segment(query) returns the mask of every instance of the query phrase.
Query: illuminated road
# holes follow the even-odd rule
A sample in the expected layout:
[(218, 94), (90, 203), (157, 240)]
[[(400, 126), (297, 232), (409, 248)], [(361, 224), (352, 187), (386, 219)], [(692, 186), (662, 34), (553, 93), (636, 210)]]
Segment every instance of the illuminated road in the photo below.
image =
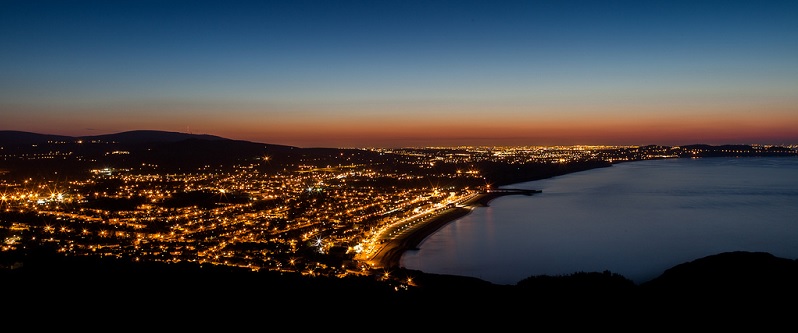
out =
[[(372, 268), (384, 268), (391, 261), (398, 261), (398, 251), (402, 252), (408, 248), (413, 247), (427, 236), (445, 224), (468, 213), (474, 206), (463, 204), (476, 202), (484, 193), (471, 193), (463, 196), (451, 198), (444, 203), (439, 204), (437, 208), (427, 210), (390, 224), (382, 228), (367, 242), (363, 251), (355, 259), (365, 262)], [(432, 221), (440, 222), (430, 226)], [(422, 231), (424, 227), (431, 227)], [(413, 240), (416, 244), (409, 244)]]

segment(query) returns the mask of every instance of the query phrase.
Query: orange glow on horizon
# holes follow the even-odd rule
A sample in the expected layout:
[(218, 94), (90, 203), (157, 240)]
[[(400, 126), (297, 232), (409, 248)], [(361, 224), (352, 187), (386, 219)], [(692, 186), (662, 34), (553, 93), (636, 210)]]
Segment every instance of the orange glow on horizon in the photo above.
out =
[[(285, 113), (279, 116), (253, 111), (205, 112), (189, 118), (141, 116), (134, 122), (127, 118), (54, 118), (57, 123), (21, 123), (20, 129), (40, 133), (79, 136), (107, 134), (140, 129), (148, 129), (216, 135), (227, 138), (301, 147), (407, 147), (412, 146), (505, 145), (563, 145), (586, 144), (627, 145), (647, 144), (680, 145), (697, 143), (716, 144), (757, 143), (776, 144), (794, 144), (798, 137), (794, 129), (798, 127), (798, 109), (792, 105), (779, 104), (775, 105), (700, 106), (680, 107), (653, 105), (643, 107), (552, 107), (545, 110), (535, 107), (482, 108), (473, 106), (454, 113), (446, 107), (424, 109), (418, 108), (403, 112), (365, 112), (359, 109), (348, 113), (335, 109), (312, 113), (314, 115)], [(80, 129), (67, 131), (63, 128)]]

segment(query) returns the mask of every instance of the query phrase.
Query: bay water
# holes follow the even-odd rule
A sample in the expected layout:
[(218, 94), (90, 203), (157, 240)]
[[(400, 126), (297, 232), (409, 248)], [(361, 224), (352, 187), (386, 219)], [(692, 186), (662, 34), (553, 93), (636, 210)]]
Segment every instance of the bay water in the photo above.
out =
[(768, 252), (776, 256), (792, 259), (798, 258), (798, 157), (748, 157), (736, 158), (714, 157), (710, 158), (678, 158), (617, 163), (610, 167), (589, 170), (541, 180), (509, 185), (503, 188), (535, 189), (543, 192), (529, 196), (514, 194), (496, 198), (486, 207), (475, 207), (471, 213), (446, 225), (425, 239), (416, 250), (405, 251), (401, 259), (401, 267), (432, 273), (476, 277), (493, 283), (512, 285), (527, 277), (541, 275), (557, 276), (581, 272), (610, 272), (620, 274), (639, 284), (655, 278), (671, 267), (710, 255), (732, 251)]

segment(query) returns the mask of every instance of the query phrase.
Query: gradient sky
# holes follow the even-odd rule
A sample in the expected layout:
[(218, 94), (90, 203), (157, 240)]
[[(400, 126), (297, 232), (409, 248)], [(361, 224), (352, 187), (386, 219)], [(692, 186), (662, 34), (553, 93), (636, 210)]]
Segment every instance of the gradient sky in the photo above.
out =
[(71, 1), (1, 0), (0, 5), (0, 129), (80, 136), (149, 129), (217, 135), (230, 138), (303, 147), (384, 147), (482, 145), (663, 144), (798, 144), (798, 1), (298, 1)]

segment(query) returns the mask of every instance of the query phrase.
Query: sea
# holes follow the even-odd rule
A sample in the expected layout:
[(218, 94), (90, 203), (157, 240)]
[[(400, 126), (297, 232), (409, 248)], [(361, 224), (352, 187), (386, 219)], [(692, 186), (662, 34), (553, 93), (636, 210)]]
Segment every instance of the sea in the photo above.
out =
[(474, 277), (497, 284), (512, 285), (530, 276), (559, 276), (582, 272), (610, 272), (619, 274), (639, 284), (655, 278), (671, 267), (710, 255), (734, 251), (767, 252), (779, 257), (798, 259), (798, 157), (712, 157), (708, 158), (675, 158), (617, 163), (609, 167), (587, 170), (546, 179), (503, 186), (509, 188), (543, 190), (531, 196), (516, 194), (499, 197), (491, 201), (487, 207), (477, 207), (469, 214), (444, 226), (421, 242), (416, 250), (406, 251), (401, 258), (400, 267), (431, 273)]

